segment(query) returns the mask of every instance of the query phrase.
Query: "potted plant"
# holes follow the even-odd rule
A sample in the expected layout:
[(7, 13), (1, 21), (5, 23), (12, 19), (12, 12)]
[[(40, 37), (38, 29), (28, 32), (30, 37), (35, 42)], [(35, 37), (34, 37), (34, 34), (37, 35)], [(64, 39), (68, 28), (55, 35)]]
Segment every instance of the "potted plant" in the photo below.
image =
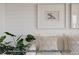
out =
[[(0, 54), (4, 54), (17, 55), (25, 55), (27, 51), (28, 51), (31, 46), (31, 42), (35, 40), (35, 37), (33, 35), (29, 34), (24, 38), (23, 38), (21, 34), (17, 39), (14, 39), (18, 36), (13, 34), (12, 34), (8, 32), (3, 32), (6, 34), (0, 37)], [(11, 41), (3, 43), (4, 41), (7, 37), (7, 35), (11, 37), (11, 39), (12, 37), (15, 44), (15, 46), (11, 46), (10, 43), (13, 43)], [(26, 41), (25, 43), (24, 45), (24, 41)]]

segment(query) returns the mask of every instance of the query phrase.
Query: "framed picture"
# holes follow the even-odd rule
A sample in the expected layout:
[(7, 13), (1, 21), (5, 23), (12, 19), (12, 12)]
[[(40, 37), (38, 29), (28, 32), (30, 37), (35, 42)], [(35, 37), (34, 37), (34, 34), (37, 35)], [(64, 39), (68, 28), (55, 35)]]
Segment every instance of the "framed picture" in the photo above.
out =
[(59, 11), (48, 11), (47, 10), (46, 15), (47, 18), (45, 18), (49, 21), (54, 21), (59, 20)]
[(65, 28), (65, 23), (66, 25), (65, 18), (65, 13), (66, 15), (65, 11), (66, 13), (65, 8), (65, 4), (38, 4), (37, 7), (37, 28), (40, 29), (50, 29), (61, 28)]
[(76, 29), (78, 29), (79, 27), (79, 4), (71, 4), (71, 28)]

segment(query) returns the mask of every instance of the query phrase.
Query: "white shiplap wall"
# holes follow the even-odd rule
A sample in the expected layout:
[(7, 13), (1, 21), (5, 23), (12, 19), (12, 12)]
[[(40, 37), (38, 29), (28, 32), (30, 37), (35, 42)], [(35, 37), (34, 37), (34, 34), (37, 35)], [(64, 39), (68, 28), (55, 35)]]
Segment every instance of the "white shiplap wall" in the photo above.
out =
[(43, 35), (48, 35), (46, 36), (55, 35), (62, 35), (64, 33), (68, 35), (79, 34), (79, 29), (71, 29), (70, 26), (70, 21), (69, 23), (70, 19), (70, 4), (66, 4), (66, 28), (62, 29), (45, 29), (47, 30), (43, 29), (37, 29), (36, 24), (37, 17), (36, 19), (37, 13), (36, 8), (36, 4), (26, 4), (28, 3), (24, 4), (26, 3), (22, 4), (13, 4), (9, 3), (11, 4), (0, 4), (0, 32), (2, 32), (7, 31), (12, 32), (16, 34), (22, 34), (31, 33), (35, 35), (40, 35), (38, 34)]

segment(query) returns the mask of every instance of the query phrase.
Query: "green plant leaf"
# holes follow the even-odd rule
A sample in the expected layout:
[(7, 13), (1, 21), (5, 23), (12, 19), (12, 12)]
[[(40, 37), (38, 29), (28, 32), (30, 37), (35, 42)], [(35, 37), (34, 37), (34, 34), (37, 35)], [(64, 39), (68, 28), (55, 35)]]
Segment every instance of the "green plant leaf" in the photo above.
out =
[(28, 33), (27, 38), (34, 39), (34, 36), (30, 34), (29, 35)]
[(4, 41), (3, 40), (7, 37), (5, 36), (1, 36), (0, 39), (0, 43)]
[(5, 32), (5, 34), (15, 37), (17, 36), (8, 32)]
[(21, 46), (19, 45), (23, 44), (23, 39), (21, 39), (17, 42), (17, 46)]
[(5, 48), (7, 47), (3, 44), (0, 44), (0, 54), (2, 54), (7, 50)]
[(26, 38), (27, 43), (28, 42), (31, 42), (32, 40), (33, 39)]
[(34, 36), (30, 34), (29, 33), (25, 39), (27, 42), (31, 42), (31, 41), (35, 40)]

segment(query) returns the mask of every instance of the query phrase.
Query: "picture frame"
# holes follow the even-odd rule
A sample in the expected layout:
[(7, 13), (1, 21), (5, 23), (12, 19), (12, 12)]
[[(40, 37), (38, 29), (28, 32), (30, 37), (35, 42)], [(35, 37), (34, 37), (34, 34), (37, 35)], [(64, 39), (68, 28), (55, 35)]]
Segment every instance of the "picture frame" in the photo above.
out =
[(65, 13), (66, 15), (66, 10), (65, 9), (66, 5), (64, 3), (62, 4), (55, 4), (57, 3), (53, 4), (52, 3), (50, 4), (46, 4), (48, 3), (44, 4), (40, 3), (42, 4), (37, 4), (37, 28), (40, 29), (61, 29), (65, 28), (66, 24), (65, 15), (66, 17)]
[(71, 18), (70, 25), (72, 26), (69, 26), (73, 29), (79, 29), (79, 7), (78, 9), (79, 5), (79, 4), (72, 3), (70, 6), (71, 8), (70, 7), (71, 11)]

